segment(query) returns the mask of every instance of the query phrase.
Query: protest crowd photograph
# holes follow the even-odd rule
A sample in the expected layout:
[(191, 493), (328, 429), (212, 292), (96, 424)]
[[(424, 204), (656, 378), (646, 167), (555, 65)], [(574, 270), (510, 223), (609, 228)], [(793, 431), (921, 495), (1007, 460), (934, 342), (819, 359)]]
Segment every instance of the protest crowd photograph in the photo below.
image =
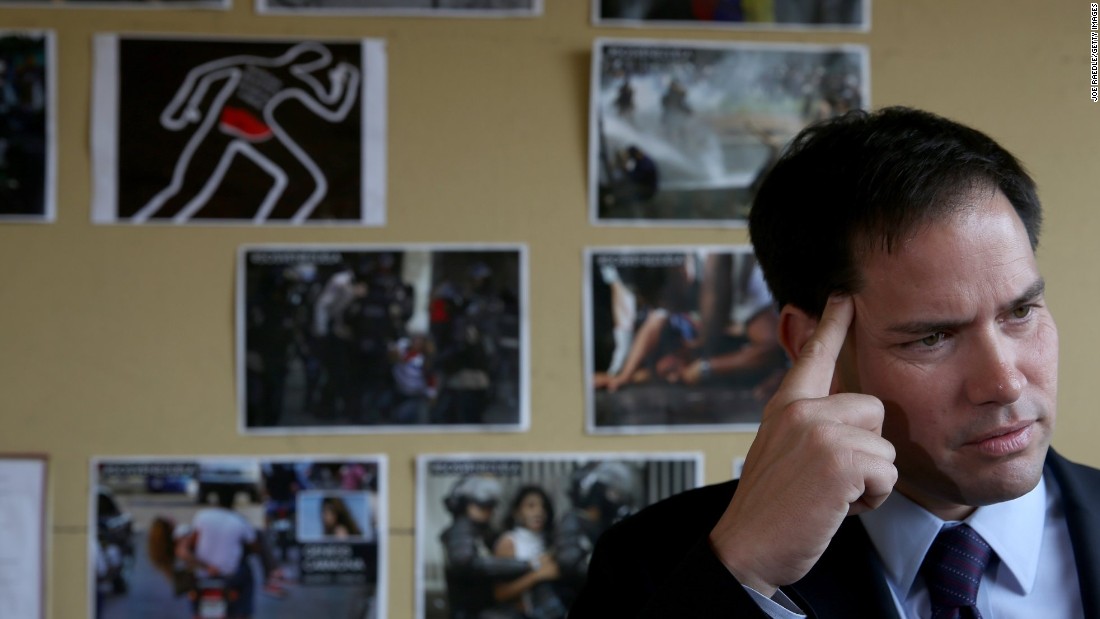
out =
[(588, 248), (586, 263), (586, 314), (589, 428), (595, 432), (653, 432), (713, 430), (755, 430), (764, 407), (784, 376), (788, 362), (777, 338), (778, 312), (750, 247), (618, 248)]
[(763, 172), (774, 162), (786, 144), (804, 125), (866, 106), (869, 94), (867, 49), (856, 46), (835, 46), (600, 39), (594, 43), (589, 155), (590, 215), (593, 224), (670, 225), (744, 225), (755, 188)]
[(352, 248), (305, 246), (297, 248), (244, 248), (240, 256), (239, 327), (243, 425), (247, 431), (349, 431), (384, 428), (405, 430), (430, 427), (518, 429), (525, 420), (522, 252), (520, 248), (472, 249), (434, 247)]

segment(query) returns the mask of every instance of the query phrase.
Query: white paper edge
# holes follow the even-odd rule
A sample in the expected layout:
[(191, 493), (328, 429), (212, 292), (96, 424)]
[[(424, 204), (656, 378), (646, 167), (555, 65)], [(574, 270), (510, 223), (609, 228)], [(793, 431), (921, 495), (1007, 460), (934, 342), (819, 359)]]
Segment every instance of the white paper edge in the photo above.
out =
[(361, 224), (369, 226), (382, 226), (386, 225), (387, 133), (386, 129), (388, 92), (387, 87), (387, 53), (385, 41), (380, 39), (364, 39), (361, 44), (363, 75), (361, 101), (362, 116), (361, 129)]
[(91, 219), (93, 223), (114, 223), (118, 221), (117, 210), (118, 146), (116, 139), (118, 124), (118, 81), (119, 39), (117, 34), (96, 34), (93, 40), (91, 152), (92, 188)]
[(37, 528), (34, 537), (38, 555), (32, 559), (37, 562), (37, 569), (27, 571), (34, 573), (32, 579), (37, 583), (37, 593), (30, 595), (38, 612), (28, 619), (45, 619), (48, 602), (45, 592), (48, 575), (48, 567), (52, 534), (49, 533), (48, 463), (47, 458), (42, 456), (0, 453), (0, 467), (11, 464), (20, 468), (29, 467), (35, 477), (33, 485), (38, 494), (34, 506), (40, 517), (35, 524)]

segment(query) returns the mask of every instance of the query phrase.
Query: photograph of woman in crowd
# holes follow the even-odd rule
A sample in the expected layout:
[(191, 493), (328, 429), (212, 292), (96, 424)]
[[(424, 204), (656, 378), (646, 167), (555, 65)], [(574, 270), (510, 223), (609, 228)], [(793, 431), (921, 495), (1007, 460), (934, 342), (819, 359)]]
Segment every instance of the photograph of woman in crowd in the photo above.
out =
[(566, 610), (554, 590), (553, 583), (559, 576), (558, 566), (550, 552), (554, 534), (555, 515), (551, 498), (541, 486), (533, 484), (523, 486), (517, 491), (503, 523), (503, 532), (493, 547), (494, 556), (524, 560), (536, 565), (535, 569), (514, 580), (497, 584), (494, 588), (494, 598), (503, 603), (509, 603), (527, 619), (552, 619), (564, 617)]

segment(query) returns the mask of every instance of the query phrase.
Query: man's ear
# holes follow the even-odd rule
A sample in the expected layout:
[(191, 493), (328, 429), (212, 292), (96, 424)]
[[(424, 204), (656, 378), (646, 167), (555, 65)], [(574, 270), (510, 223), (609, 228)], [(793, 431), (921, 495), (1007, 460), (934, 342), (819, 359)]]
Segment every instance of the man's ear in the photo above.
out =
[(798, 360), (801, 350), (817, 328), (819, 319), (788, 303), (780, 310), (779, 325), (779, 340), (792, 363)]

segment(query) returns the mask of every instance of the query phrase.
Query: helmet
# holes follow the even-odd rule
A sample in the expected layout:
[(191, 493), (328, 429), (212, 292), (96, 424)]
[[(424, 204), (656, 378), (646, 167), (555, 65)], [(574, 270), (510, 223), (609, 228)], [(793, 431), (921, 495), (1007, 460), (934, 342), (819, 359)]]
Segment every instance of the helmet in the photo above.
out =
[(452, 488), (450, 492), (444, 499), (444, 505), (452, 514), (457, 515), (465, 512), (466, 506), (471, 503), (484, 507), (495, 507), (502, 497), (502, 488), (500, 482), (493, 477), (468, 475), (459, 479)]
[(585, 508), (598, 505), (602, 510), (617, 512), (622, 508), (633, 504), (637, 480), (635, 472), (629, 465), (620, 461), (601, 461), (583, 466), (574, 473), (570, 490), (570, 498), (576, 507)]

